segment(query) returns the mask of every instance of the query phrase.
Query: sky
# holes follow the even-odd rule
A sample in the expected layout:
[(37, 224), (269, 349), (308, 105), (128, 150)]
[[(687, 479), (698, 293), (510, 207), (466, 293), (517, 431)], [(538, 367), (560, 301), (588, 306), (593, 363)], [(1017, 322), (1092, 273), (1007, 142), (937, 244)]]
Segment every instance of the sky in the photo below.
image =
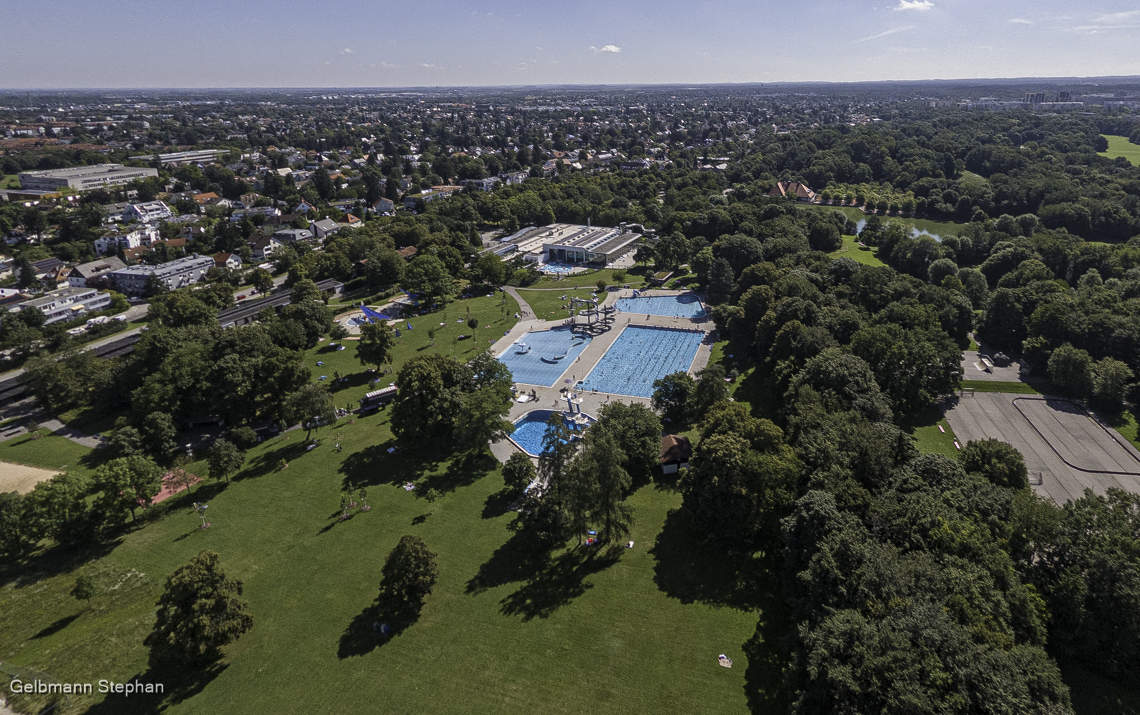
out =
[(4, 11), (4, 51), (0, 53), (0, 88), (370, 87), (841, 81), (1140, 75), (1140, 1), (1109, 0), (815, 0), (811, 2), (724, 0), (681, 2), (677, 0), (421, 0), (414, 2), (343, 0), (316, 2), (249, 0), (42, 0), (13, 4)]

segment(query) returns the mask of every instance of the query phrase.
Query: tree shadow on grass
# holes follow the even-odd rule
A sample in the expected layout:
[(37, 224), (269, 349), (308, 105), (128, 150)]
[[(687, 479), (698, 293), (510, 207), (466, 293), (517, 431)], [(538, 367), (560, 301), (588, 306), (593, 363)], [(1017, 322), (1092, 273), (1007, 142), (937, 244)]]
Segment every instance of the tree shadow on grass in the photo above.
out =
[[(354, 617), (340, 637), (337, 654), (339, 659), (365, 655), (391, 642), (416, 622), (420, 615), (420, 609), (401, 604), (397, 605), (389, 605), (381, 594), (370, 605)], [(380, 625), (387, 625), (390, 630), (387, 634), (380, 631)]]
[(762, 560), (750, 554), (733, 554), (706, 545), (701, 539), (699, 531), (682, 511), (675, 509), (670, 511), (650, 553), (656, 559), (654, 581), (663, 593), (686, 604), (698, 602), (716, 606), (726, 606), (750, 611), (761, 606), (765, 590), (762, 584), (771, 583), (774, 589), (779, 582), (779, 576)]
[(486, 450), (476, 453), (468, 453), (456, 456), (443, 471), (427, 475), (416, 489), (416, 498), (422, 498), (432, 489), (444, 494), (453, 492), (460, 488), (469, 486), (498, 468), (500, 463), (488, 452)]
[(792, 625), (785, 602), (772, 582), (773, 589), (763, 598), (756, 630), (751, 638), (741, 645), (748, 662), (745, 674), (745, 691), (750, 711), (758, 715), (770, 713), (788, 711), (788, 694), (784, 675), (788, 663), (789, 641)]
[(70, 546), (57, 544), (30, 553), (18, 559), (11, 559), (0, 562), (0, 587), (12, 585), (17, 588), (23, 588), (42, 580), (73, 571), (90, 562), (96, 561), (111, 553), (124, 541), (126, 531), (113, 537), (100, 540), (92, 540), (80, 546)]
[(249, 460), (240, 472), (231, 479), (237, 481), (264, 476), (279, 471), (279, 464), (282, 459), (289, 463), (302, 456), (308, 452), (303, 434), (299, 429), (285, 434), (289, 439), (285, 441), (275, 438), (276, 443), (283, 446), (262, 453)]
[(110, 694), (86, 711), (87, 715), (141, 715), (161, 712), (178, 705), (201, 693), (210, 683), (228, 668), (228, 664), (220, 661), (196, 670), (187, 670), (170, 668), (159, 670), (152, 668), (116, 682), (127, 684), (140, 683), (163, 684), (164, 693), (149, 694), (136, 692), (131, 694)]
[(518, 498), (514, 491), (505, 488), (488, 496), (485, 501), (483, 510), (481, 516), (482, 519), (489, 520), (497, 518), (506, 514)]
[(433, 466), (432, 455), (422, 455), (408, 449), (398, 449), (390, 454), (388, 450), (397, 444), (395, 438), (386, 441), (349, 454), (343, 461), (340, 468), (345, 486), (350, 483), (358, 487), (368, 487), (386, 484), (393, 485), (400, 485)]
[(50, 625), (42, 629), (32, 636), (32, 640), (50, 636), (61, 631), (73, 622), (79, 618), (81, 614), (78, 613), (60, 618)]
[(581, 547), (567, 551), (555, 558), (519, 589), (502, 600), (500, 612), (508, 616), (521, 616), (524, 621), (540, 618), (547, 618), (560, 608), (567, 605), (594, 586), (585, 582), (586, 577), (593, 575), (615, 564), (620, 558), (623, 548), (615, 544), (608, 547)]

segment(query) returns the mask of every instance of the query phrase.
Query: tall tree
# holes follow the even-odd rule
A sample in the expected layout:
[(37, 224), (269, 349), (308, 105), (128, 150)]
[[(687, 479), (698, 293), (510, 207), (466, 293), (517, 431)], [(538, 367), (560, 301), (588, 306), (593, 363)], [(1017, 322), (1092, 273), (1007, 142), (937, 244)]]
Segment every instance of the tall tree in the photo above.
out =
[(366, 366), (373, 365), (378, 369), (383, 365), (391, 363), (396, 343), (396, 339), (392, 327), (385, 321), (376, 321), (362, 325), (360, 331), (360, 339), (356, 347), (356, 355), (361, 364)]
[(237, 598), (244, 592), (241, 580), (229, 578), (221, 567), (219, 554), (209, 551), (202, 551), (186, 564), (175, 570), (167, 579), (164, 590), (157, 603), (156, 623), (144, 643), (149, 646), (152, 666), (175, 665), (194, 669), (221, 658), (221, 648), (233, 642), (252, 628), (253, 617), (246, 611), (247, 604)]
[(413, 612), (418, 612), (427, 596), (431, 594), (439, 574), (435, 553), (429, 550), (420, 537), (413, 535), (405, 535), (389, 553), (381, 572), (382, 576), (380, 590), (381, 597), (390, 607)]
[(306, 430), (306, 439), (310, 438), (312, 431), (318, 430), (322, 427), (336, 422), (336, 410), (331, 396), (324, 386), (311, 383), (302, 387), (288, 396), (285, 402), (284, 409), (287, 421), (291, 424), (301, 423)]
[(225, 479), (228, 484), (230, 475), (240, 470), (245, 460), (245, 453), (232, 443), (220, 437), (215, 439), (207, 454), (207, 463), (210, 474), (214, 479)]

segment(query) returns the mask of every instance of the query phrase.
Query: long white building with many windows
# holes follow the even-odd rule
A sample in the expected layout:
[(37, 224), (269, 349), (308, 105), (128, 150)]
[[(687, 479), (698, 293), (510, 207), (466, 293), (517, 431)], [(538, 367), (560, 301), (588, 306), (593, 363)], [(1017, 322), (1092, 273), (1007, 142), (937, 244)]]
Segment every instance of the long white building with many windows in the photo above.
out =
[(125, 167), (120, 164), (107, 164), (94, 165), (59, 169), (23, 172), (19, 174), (21, 188), (37, 190), (57, 190), (63, 188), (69, 188), (81, 191), (126, 184), (138, 179), (158, 176), (157, 169), (142, 167)]

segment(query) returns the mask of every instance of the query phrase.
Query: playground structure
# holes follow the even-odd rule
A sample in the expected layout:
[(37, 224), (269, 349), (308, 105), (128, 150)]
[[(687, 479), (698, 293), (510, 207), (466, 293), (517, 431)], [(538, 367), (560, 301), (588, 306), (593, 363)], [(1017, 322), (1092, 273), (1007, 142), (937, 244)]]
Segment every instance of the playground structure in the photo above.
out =
[[(583, 298), (571, 297), (573, 331), (583, 331), (590, 334), (597, 334), (608, 331), (615, 324), (617, 310), (613, 307), (608, 306), (602, 307), (597, 299)], [(581, 310), (574, 310), (578, 305), (586, 306)], [(580, 317), (585, 318), (585, 322), (579, 322)]]

